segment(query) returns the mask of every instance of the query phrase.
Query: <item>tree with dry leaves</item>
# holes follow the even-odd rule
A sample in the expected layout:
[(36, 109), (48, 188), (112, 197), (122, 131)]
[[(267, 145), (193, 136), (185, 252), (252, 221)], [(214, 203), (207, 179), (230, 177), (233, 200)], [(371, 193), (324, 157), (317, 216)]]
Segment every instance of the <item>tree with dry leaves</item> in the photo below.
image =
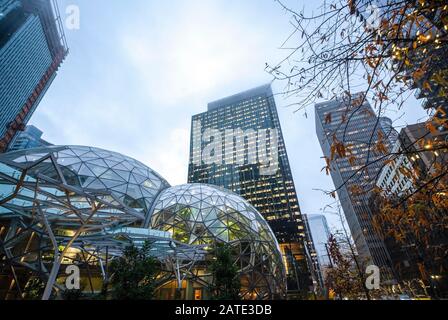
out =
[[(445, 58), (448, 53), (448, 5), (442, 0), (422, 1), (412, 1), (336, 0), (324, 2), (317, 12), (298, 11), (277, 0), (281, 8), (290, 14), (293, 30), (281, 47), (287, 53), (281, 61), (272, 65), (266, 64), (266, 70), (274, 77), (274, 81), (284, 84), (283, 96), (294, 99), (290, 106), (295, 107), (295, 111), (303, 111), (307, 114), (306, 108), (322, 100), (331, 100), (343, 97), (352, 108), (348, 108), (341, 118), (333, 134), (332, 155), (344, 158), (355, 164), (358, 157), (348, 152), (350, 146), (347, 137), (337, 138), (336, 132), (342, 128), (347, 127), (356, 115), (366, 111), (362, 107), (367, 100), (373, 105), (373, 109), (379, 118), (389, 111), (403, 110), (410, 96), (417, 95), (426, 99), (424, 105), (430, 111), (426, 123), (428, 130), (434, 133), (440, 131), (448, 130), (448, 102), (447, 98), (448, 82), (448, 62)], [(385, 159), (391, 151), (384, 142), (387, 136), (372, 137), (382, 134), (377, 130), (373, 130), (367, 152), (383, 153)], [(363, 170), (375, 161), (368, 157), (358, 171)], [(335, 157), (326, 159), (326, 168), (328, 172)], [(333, 123), (332, 115), (328, 113), (325, 123)]]
[[(338, 121), (335, 132), (326, 134), (333, 137), (330, 157), (326, 158), (325, 172), (330, 175), (333, 163), (344, 159), (352, 166), (357, 168), (354, 175), (362, 175), (381, 161), (383, 168), (393, 164), (403, 156), (412, 162), (411, 168), (404, 167), (396, 168), (414, 186), (406, 193), (391, 193), (386, 190), (376, 190), (377, 175), (366, 174), (368, 181), (359, 180), (350, 190), (352, 196), (367, 194), (372, 198), (379, 196), (371, 217), (378, 235), (409, 254), (410, 260), (417, 267), (419, 276), (415, 279), (426, 290), (429, 286), (431, 295), (438, 295), (433, 279), (447, 279), (445, 275), (447, 258), (446, 241), (448, 227), (446, 202), (448, 201), (447, 179), (448, 129), (448, 60), (448, 4), (444, 0), (385, 1), (363, 0), (332, 0), (324, 2), (316, 12), (300, 11), (277, 0), (281, 8), (291, 16), (292, 32), (281, 47), (286, 53), (284, 59), (265, 68), (277, 81), (284, 84), (283, 96), (294, 99), (290, 106), (307, 114), (307, 107), (323, 100), (330, 100), (343, 97), (349, 107), (340, 120), (336, 120), (328, 113), (324, 121), (329, 124)], [(385, 142), (387, 138), (380, 131), (372, 130), (370, 142), (366, 147), (368, 156), (352, 153), (349, 139), (336, 133), (345, 130), (356, 115), (365, 111), (362, 107), (366, 101), (371, 103), (378, 119), (387, 112), (406, 110), (410, 95), (421, 99), (423, 107), (429, 111), (424, 123), (426, 133), (395, 151)], [(403, 284), (410, 279), (400, 276), (400, 269), (395, 274)], [(337, 189), (325, 191), (335, 197)], [(422, 165), (421, 159), (426, 159)]]

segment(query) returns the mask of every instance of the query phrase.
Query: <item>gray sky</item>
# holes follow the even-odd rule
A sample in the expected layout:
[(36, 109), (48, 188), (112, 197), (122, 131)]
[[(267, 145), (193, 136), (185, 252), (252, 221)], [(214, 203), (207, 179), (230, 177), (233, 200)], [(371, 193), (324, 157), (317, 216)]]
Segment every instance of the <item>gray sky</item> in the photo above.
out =
[[(173, 185), (185, 183), (187, 179), (190, 121), (193, 114), (205, 111), (208, 102), (269, 82), (271, 78), (264, 70), (265, 63), (276, 63), (286, 53), (278, 48), (292, 31), (288, 14), (273, 0), (150, 0), (59, 0), (60, 10), (64, 19), (66, 5), (78, 5), (80, 9), (80, 30), (66, 30), (70, 53), (56, 79), (30, 122), (44, 131), (44, 138), (55, 144), (71, 144), (95, 146), (119, 152), (136, 158), (158, 172)], [(320, 213), (320, 209), (333, 200), (315, 189), (332, 189), (333, 185), (330, 177), (320, 171), (324, 164), (321, 150), (315, 134), (314, 115), (312, 108), (308, 108), (308, 119), (301, 113), (293, 114), (294, 109), (282, 107), (292, 102), (276, 97), (277, 105), (302, 212), (309, 214)], [(416, 101), (410, 101), (409, 106), (405, 106), (405, 115), (396, 124), (412, 123), (425, 114)], [(311, 6), (318, 1), (289, 1), (296, 7)], [(337, 226), (337, 219), (327, 215), (330, 226)], [(279, 92), (283, 85), (277, 82), (273, 87), (274, 92)], [(392, 118), (398, 118), (401, 114), (392, 114)]]

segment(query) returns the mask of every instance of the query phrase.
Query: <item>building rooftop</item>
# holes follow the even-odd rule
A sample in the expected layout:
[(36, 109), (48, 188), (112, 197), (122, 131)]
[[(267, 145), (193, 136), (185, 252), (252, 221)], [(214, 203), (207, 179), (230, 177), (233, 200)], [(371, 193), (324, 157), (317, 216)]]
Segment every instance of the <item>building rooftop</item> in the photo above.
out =
[(257, 96), (271, 96), (273, 95), (270, 83), (242, 92), (224, 98), (208, 103), (208, 111), (210, 111), (225, 106), (236, 103), (249, 98)]

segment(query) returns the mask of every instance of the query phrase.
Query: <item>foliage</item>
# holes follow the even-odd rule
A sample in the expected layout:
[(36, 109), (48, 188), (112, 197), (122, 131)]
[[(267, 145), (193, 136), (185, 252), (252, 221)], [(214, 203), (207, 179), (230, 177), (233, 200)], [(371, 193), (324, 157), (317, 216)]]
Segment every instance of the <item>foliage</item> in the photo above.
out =
[[(315, 12), (297, 11), (277, 0), (281, 7), (291, 15), (292, 32), (281, 47), (287, 54), (280, 62), (266, 67), (276, 80), (285, 83), (284, 96), (297, 98), (291, 105), (297, 107), (296, 111), (301, 110), (318, 101), (344, 97), (350, 106), (338, 121), (329, 113), (324, 122), (337, 124), (336, 130), (343, 130), (358, 112), (363, 112), (362, 105), (367, 101), (371, 102), (378, 116), (382, 116), (387, 111), (397, 111), (401, 109), (410, 96), (414, 94), (413, 89), (418, 88), (420, 97), (428, 97), (427, 105), (432, 114), (427, 120), (428, 129), (435, 133), (440, 128), (448, 129), (448, 107), (446, 103), (448, 88), (448, 64), (445, 58), (448, 51), (448, 7), (445, 1), (440, 0), (418, 1), (357, 1), (335, 0), (327, 1)], [(330, 173), (331, 163), (337, 158), (346, 158), (352, 166), (359, 166), (359, 172), (365, 171), (368, 166), (374, 166), (380, 161), (369, 156), (365, 159), (350, 152), (350, 142), (344, 133), (343, 138), (336, 138), (335, 132), (328, 132), (334, 139), (331, 148), (331, 156), (326, 161), (325, 172)], [(379, 135), (376, 140), (371, 138), (367, 146), (368, 154), (377, 153), (386, 156), (390, 153), (377, 123), (371, 135)], [(334, 191), (329, 191), (328, 195), (334, 195)]]
[(214, 294), (213, 298), (217, 300), (240, 300), (240, 293), (241, 285), (239, 275), (238, 268), (235, 264), (231, 246), (227, 244), (218, 243), (215, 248), (213, 254), (215, 258), (210, 265), (210, 270), (214, 279), (214, 285), (213, 290)]
[(41, 299), (45, 289), (46, 284), (40, 279), (36, 277), (32, 277), (27, 283), (23, 292), (23, 296), (25, 300), (39, 300)]
[(437, 62), (444, 58), (442, 54), (446, 49), (448, 25), (448, 8), (445, 2), (440, 0), (418, 1), (357, 1), (333, 0), (324, 3), (317, 12), (299, 12), (277, 0), (284, 10), (292, 15), (293, 31), (281, 47), (288, 53), (281, 62), (273, 66), (267, 66), (267, 70), (277, 79), (287, 82), (287, 94), (297, 96), (301, 98), (295, 105), (302, 107), (314, 102), (318, 99), (335, 97), (345, 93), (350, 94), (353, 88), (362, 86), (364, 92), (369, 92), (377, 105), (401, 97), (412, 86), (423, 81), (421, 87), (430, 90), (440, 89), (439, 95), (446, 95), (448, 74), (445, 64), (445, 69), (436, 68)]
[[(448, 84), (448, 6), (445, 0), (403, 0), (371, 1), (333, 0), (327, 1), (315, 12), (298, 11), (277, 0), (280, 6), (291, 15), (292, 32), (281, 47), (288, 54), (278, 63), (266, 66), (266, 70), (277, 80), (285, 84), (284, 96), (296, 98), (291, 105), (306, 112), (306, 107), (320, 101), (342, 98), (347, 102), (346, 111), (338, 118), (331, 114), (326, 114), (325, 123), (334, 125), (334, 131), (324, 133), (333, 138), (330, 157), (326, 158), (325, 172), (329, 175), (336, 160), (345, 159), (363, 178), (349, 188), (350, 195), (357, 201), (357, 195), (380, 194), (384, 199), (376, 202), (377, 208), (373, 221), (373, 227), (384, 239), (399, 247), (415, 265), (419, 277), (410, 281), (433, 287), (432, 277), (446, 277), (448, 218), (447, 160), (448, 148), (448, 106), (447, 102)], [(414, 142), (412, 148), (393, 151), (386, 142), (386, 138), (379, 129), (379, 122), (369, 133), (370, 139), (363, 149), (367, 152), (352, 153), (351, 141), (346, 136), (346, 130), (351, 120), (363, 110), (362, 106), (367, 101), (371, 103), (378, 119), (386, 113), (401, 112), (402, 108), (409, 108), (408, 99), (413, 95), (422, 100), (423, 107), (428, 110), (428, 116), (423, 122), (429, 134)], [(405, 194), (392, 194), (384, 190), (375, 190), (374, 185), (378, 175), (370, 173), (368, 168), (391, 165), (401, 156), (411, 159), (423, 158), (427, 153), (433, 153), (423, 165), (413, 165), (412, 169), (399, 168), (401, 173), (414, 187)], [(335, 265), (346, 277), (339, 279), (337, 274), (331, 274), (333, 284), (342, 295), (349, 294), (345, 285), (351, 281), (345, 261), (340, 261), (340, 265)], [(335, 189), (325, 192), (335, 198), (335, 192), (351, 180), (347, 179)], [(403, 283), (409, 279), (402, 275), (399, 266), (394, 266)]]
[(125, 249), (122, 256), (115, 259), (111, 262), (110, 268), (112, 275), (110, 281), (112, 292), (112, 298), (118, 300), (147, 300), (152, 298), (155, 288), (155, 282), (159, 269), (159, 264), (157, 260), (151, 256), (150, 251), (151, 247), (149, 243), (145, 243), (141, 249), (134, 246), (130, 246)]
[(365, 298), (363, 280), (359, 275), (353, 260), (354, 257), (349, 255), (348, 251), (343, 251), (339, 242), (335, 235), (331, 235), (328, 241), (328, 248), (332, 264), (326, 271), (325, 281), (325, 285), (328, 289), (332, 290), (339, 299), (347, 298), (348, 299), (354, 299)]
[[(373, 224), (376, 230), (389, 245), (406, 258), (394, 260), (394, 267), (401, 284), (406, 287), (406, 282), (420, 283), (420, 292), (425, 291), (425, 287), (429, 287), (431, 296), (447, 295), (448, 291), (446, 285), (436, 289), (435, 278), (442, 282), (448, 278), (448, 262), (446, 258), (448, 254), (448, 202), (446, 192), (433, 192), (435, 182), (424, 184), (420, 191), (409, 195), (395, 196), (380, 194), (377, 198), (377, 209), (373, 219)], [(437, 182), (438, 191), (444, 185), (445, 191), (448, 181), (446, 177)], [(408, 265), (402, 265), (404, 259)], [(415, 287), (407, 289), (414, 291)], [(434, 173), (431, 177), (438, 174)]]
[(65, 300), (79, 300), (83, 298), (84, 297), (83, 290), (79, 289), (74, 289), (70, 290), (66, 289), (68, 290), (64, 290), (61, 294), (62, 299)]

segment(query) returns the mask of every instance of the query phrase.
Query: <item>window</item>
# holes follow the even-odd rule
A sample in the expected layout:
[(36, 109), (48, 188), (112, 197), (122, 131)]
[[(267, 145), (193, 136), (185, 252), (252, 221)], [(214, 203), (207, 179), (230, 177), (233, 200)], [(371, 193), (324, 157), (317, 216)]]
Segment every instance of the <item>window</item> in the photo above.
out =
[(202, 288), (195, 288), (194, 291), (194, 300), (202, 300)]

